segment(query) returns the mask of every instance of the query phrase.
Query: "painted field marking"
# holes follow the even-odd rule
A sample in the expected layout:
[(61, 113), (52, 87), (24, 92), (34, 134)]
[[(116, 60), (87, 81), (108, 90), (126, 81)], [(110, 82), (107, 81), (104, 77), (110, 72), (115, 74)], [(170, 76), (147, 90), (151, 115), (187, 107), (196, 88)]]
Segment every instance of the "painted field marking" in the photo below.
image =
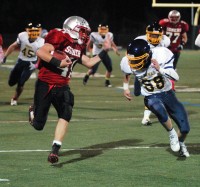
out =
[(0, 177), (0, 182), (9, 182), (11, 180), (7, 179), (1, 179)]

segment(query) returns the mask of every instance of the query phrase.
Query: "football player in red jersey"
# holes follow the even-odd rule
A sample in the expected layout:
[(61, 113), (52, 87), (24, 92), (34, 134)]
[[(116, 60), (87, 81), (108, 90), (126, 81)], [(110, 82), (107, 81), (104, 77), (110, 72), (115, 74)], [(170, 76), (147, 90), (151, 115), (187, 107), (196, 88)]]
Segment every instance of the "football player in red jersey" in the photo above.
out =
[[(71, 16), (65, 20), (63, 25), (63, 29), (56, 29), (50, 30), (45, 38), (45, 42), (44, 46), (37, 51), (37, 55), (39, 58), (38, 66), (39, 70), (38, 77), (35, 88), (34, 101), (34, 105), (29, 108), (29, 121), (32, 126), (37, 130), (41, 131), (45, 126), (48, 114), (51, 104), (53, 105), (57, 112), (58, 117), (58, 121), (55, 130), (54, 139), (52, 145), (52, 149), (48, 157), (48, 161), (51, 163), (55, 163), (58, 162), (58, 154), (62, 144), (64, 137), (67, 132), (68, 125), (70, 120), (72, 116), (72, 111), (74, 103), (74, 96), (70, 89), (69, 84), (74, 66), (78, 63), (90, 68), (102, 59), (107, 52), (111, 48), (111, 43), (109, 39), (105, 41), (104, 46), (104, 50), (95, 57), (91, 58), (85, 55), (87, 42), (88, 42), (90, 31), (90, 27), (88, 23), (84, 18), (77, 16)], [(56, 50), (62, 51), (66, 53), (66, 58), (62, 60), (52, 56), (52, 52)]]
[[(174, 60), (173, 65), (175, 70), (176, 70), (178, 61), (180, 56), (181, 51), (188, 40), (187, 33), (189, 29), (189, 25), (185, 21), (181, 20), (181, 15), (179, 11), (175, 10), (171, 10), (168, 15), (168, 18), (162, 19), (159, 22), (159, 23), (163, 28), (165, 36), (166, 35), (169, 37), (171, 42), (169, 47), (168, 47), (172, 52), (174, 55)], [(172, 89), (175, 90), (175, 85), (174, 81), (170, 81), (172, 82)]]
[(186, 44), (188, 39), (187, 37), (187, 33), (189, 29), (189, 25), (185, 21), (181, 20), (181, 15), (179, 11), (175, 10), (171, 10), (168, 15), (168, 18), (162, 19), (159, 22), (159, 23), (163, 28), (165, 36), (166, 35), (170, 38), (171, 42), (169, 47), (168, 47), (173, 53), (175, 58), (174, 61), (173, 66), (174, 64), (174, 69), (176, 69), (179, 57), (180, 57), (180, 52), (183, 48), (185, 44)]

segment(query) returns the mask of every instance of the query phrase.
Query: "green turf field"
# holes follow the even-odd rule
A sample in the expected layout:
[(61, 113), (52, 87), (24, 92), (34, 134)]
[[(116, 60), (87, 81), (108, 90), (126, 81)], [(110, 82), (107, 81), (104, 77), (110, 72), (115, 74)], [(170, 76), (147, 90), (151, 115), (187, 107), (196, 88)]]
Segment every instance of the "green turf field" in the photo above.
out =
[[(75, 103), (72, 121), (71, 121), (68, 134), (65, 138), (60, 155), (60, 160), (58, 164), (52, 165), (47, 162), (47, 157), (50, 150), (54, 134), (54, 130), (57, 118), (56, 113), (53, 107), (51, 108), (47, 124), (42, 132), (38, 132), (31, 127), (28, 122), (28, 109), (32, 101), (34, 90), (34, 83), (36, 79), (31, 79), (26, 83), (25, 88), (18, 102), (18, 106), (10, 106), (10, 100), (14, 93), (15, 87), (9, 87), (7, 83), (11, 65), (15, 63), (17, 53), (9, 56), (6, 64), (0, 66), (0, 186), (21, 187), (137, 187), (196, 187), (200, 186), (200, 78), (200, 51), (183, 51), (178, 66), (178, 72), (180, 76), (180, 80), (176, 84), (176, 88), (177, 96), (184, 105), (188, 113), (191, 126), (191, 131), (187, 139), (186, 143), (191, 156), (186, 159), (182, 158), (170, 151), (168, 134), (153, 115), (151, 117), (153, 125), (149, 127), (141, 125), (144, 109), (142, 96), (135, 98), (130, 102), (124, 98), (122, 89), (119, 88), (122, 84), (123, 75), (120, 70), (119, 64), (121, 58), (110, 52), (113, 62), (113, 76), (111, 80), (113, 87), (109, 88), (104, 87), (104, 80), (103, 76), (105, 69), (103, 65), (99, 66), (98, 76), (91, 77), (87, 85), (83, 87), (82, 78), (87, 69), (81, 65), (75, 66), (73, 77), (71, 83), (71, 89), (75, 96)], [(126, 51), (120, 51), (123, 57)]]

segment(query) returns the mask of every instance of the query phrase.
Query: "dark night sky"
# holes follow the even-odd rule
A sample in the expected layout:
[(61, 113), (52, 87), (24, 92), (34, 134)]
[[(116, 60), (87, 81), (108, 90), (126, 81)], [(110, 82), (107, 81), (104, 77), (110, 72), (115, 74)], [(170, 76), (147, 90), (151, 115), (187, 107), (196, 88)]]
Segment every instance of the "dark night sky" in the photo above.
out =
[[(70, 16), (74, 15), (78, 15), (84, 17), (90, 24), (91, 28), (96, 30), (97, 25), (103, 21), (108, 23), (113, 32), (117, 33), (124, 32), (122, 33), (131, 32), (131, 28), (133, 28), (137, 25), (147, 25), (151, 22), (162, 18), (167, 17), (168, 13), (171, 9), (176, 9), (180, 11), (182, 15), (182, 19), (186, 20), (190, 25), (191, 19), (191, 8), (151, 8), (152, 0), (127, 0), (121, 1), (122, 3), (112, 0), (57, 0), (49, 3), (50, 0), (33, 0), (35, 1), (21, 0), (10, 1), (8, 0), (1, 0), (0, 13), (0, 23), (1, 33), (17, 33), (23, 31), (27, 23), (32, 21), (35, 22), (40, 22), (45, 28), (50, 29), (56, 27), (61, 27), (65, 19)], [(157, 0), (157, 2), (174, 2), (191, 3), (191, 0)], [(198, 0), (193, 0), (193, 2), (199, 3)], [(196, 7), (194, 10), (196, 11)]]
[[(172, 7), (164, 8), (152, 8), (152, 0), (123, 0), (121, 3), (116, 0), (57, 0), (50, 3), (51, 0), (17, 0), (13, 1), (7, 0), (1, 0), (0, 13), (0, 32), (3, 36), (4, 40), (4, 46), (10, 45), (16, 38), (18, 33), (24, 31), (27, 24), (31, 22), (36, 23), (41, 23), (43, 27), (49, 30), (55, 28), (62, 28), (64, 20), (70, 16), (76, 15), (85, 18), (89, 23), (92, 31), (96, 31), (99, 24), (103, 22), (108, 24), (111, 32), (113, 32), (115, 36), (115, 43), (125, 46), (132, 38), (145, 33), (146, 26), (155, 21), (167, 17), (170, 10), (175, 9), (181, 12), (182, 20), (187, 21), (191, 29), (188, 31), (189, 40), (188, 45), (193, 45), (195, 36), (197, 33), (198, 27), (191, 27), (191, 8), (170, 8)], [(157, 0), (157, 3), (200, 3), (199, 0)], [(198, 8), (194, 8), (194, 15), (197, 9)]]

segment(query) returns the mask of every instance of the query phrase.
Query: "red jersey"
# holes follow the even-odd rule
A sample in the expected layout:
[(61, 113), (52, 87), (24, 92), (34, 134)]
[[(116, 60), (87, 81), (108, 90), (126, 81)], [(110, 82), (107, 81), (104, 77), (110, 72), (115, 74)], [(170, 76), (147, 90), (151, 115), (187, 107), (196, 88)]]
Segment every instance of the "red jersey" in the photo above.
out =
[(163, 28), (165, 36), (166, 34), (170, 39), (171, 43), (170, 44), (170, 50), (173, 52), (177, 52), (180, 51), (176, 48), (181, 44), (182, 40), (182, 34), (186, 32), (188, 32), (189, 28), (189, 26), (186, 22), (181, 20), (182, 21), (180, 21), (176, 24), (170, 23), (169, 19), (165, 18), (167, 19), (163, 19), (159, 21), (159, 23)]
[(4, 45), (3, 44), (3, 39), (1, 33), (0, 35), (0, 46)]
[(72, 62), (72, 64), (68, 67), (62, 68), (56, 67), (52, 65), (41, 60), (39, 62), (39, 66), (38, 64), (39, 71), (38, 78), (42, 81), (46, 82), (51, 85), (63, 86), (69, 84), (69, 83), (74, 65), (78, 62), (81, 62), (81, 58), (86, 49), (86, 45), (81, 45), (77, 43), (74, 43), (74, 41), (70, 36), (70, 35), (63, 30), (61, 29), (52, 29), (48, 34), (45, 39), (45, 43), (49, 43), (53, 45), (55, 49), (55, 50), (59, 50), (64, 52), (68, 55)]

